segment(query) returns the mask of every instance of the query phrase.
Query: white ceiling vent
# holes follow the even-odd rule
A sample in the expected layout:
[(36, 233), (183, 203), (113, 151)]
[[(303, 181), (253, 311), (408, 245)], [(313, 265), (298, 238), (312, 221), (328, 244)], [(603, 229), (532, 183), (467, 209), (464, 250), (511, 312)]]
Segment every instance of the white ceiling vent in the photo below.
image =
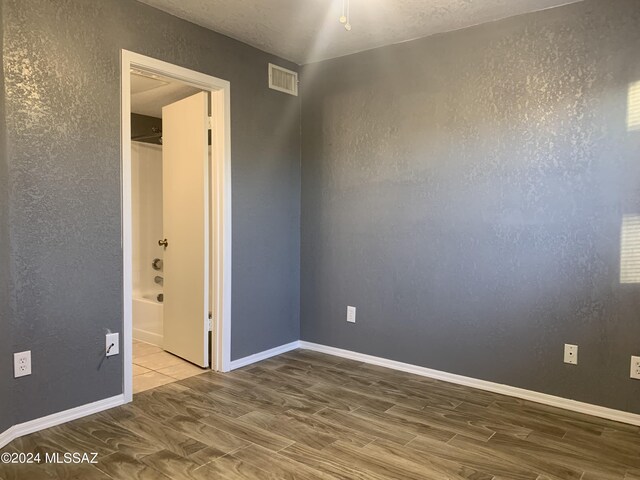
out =
[(296, 96), (298, 95), (298, 73), (276, 65), (269, 63), (269, 88)]

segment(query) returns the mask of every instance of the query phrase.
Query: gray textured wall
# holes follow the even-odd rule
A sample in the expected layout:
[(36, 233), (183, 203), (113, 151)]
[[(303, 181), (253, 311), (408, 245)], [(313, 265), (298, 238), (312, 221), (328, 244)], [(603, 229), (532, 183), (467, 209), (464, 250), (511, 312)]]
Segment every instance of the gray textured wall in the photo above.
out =
[[(306, 66), (302, 76), (303, 107), (301, 329), (302, 339), (473, 377), (640, 413), (640, 382), (629, 379), (630, 355), (640, 355), (640, 285), (619, 284), (621, 215), (640, 213), (640, 133), (626, 130), (628, 83), (640, 80), (640, 0), (590, 0), (576, 4)], [(562, 364), (564, 342), (580, 345), (579, 366)], [(346, 324), (346, 305), (358, 306), (357, 324)]]
[(267, 89), (267, 63), (271, 61), (292, 69), (296, 66), (230, 39), (131, 0), (7, 0), (3, 2), (8, 177), (10, 184), (11, 259), (14, 307), (9, 320), (14, 332), (13, 351), (32, 349), (33, 375), (13, 382), (16, 423), (122, 393), (122, 356), (102, 361), (105, 330), (122, 331), (122, 299), (120, 179), (120, 49), (125, 48), (231, 81), (233, 224), (232, 359), (240, 358), (299, 338), (299, 180), (300, 164), (299, 99)]
[[(8, 188), (7, 165), (5, 151), (5, 135), (6, 129), (4, 101), (4, 71), (3, 66), (0, 62), (0, 433), (12, 425), (12, 393), (11, 389), (13, 376), (11, 348), (11, 327), (8, 320), (10, 307), (9, 280), (9, 267)], [(2, 18), (3, 4), (0, 0), (0, 51), (2, 51), (4, 28)]]

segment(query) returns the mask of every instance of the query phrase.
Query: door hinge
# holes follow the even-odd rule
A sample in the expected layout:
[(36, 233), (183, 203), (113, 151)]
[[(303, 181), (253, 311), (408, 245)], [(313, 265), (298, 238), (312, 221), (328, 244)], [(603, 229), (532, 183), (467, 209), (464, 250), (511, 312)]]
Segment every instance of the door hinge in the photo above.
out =
[(208, 118), (208, 128), (209, 130), (213, 130), (213, 119), (210, 115)]
[(208, 331), (212, 332), (212, 313), (210, 312), (208, 316)]

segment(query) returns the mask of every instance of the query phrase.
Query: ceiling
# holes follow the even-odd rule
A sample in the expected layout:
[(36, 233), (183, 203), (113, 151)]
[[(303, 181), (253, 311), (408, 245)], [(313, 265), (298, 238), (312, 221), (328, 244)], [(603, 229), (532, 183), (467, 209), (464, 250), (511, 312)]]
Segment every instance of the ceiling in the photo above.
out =
[(158, 76), (141, 72), (131, 72), (131, 111), (134, 113), (162, 118), (162, 107), (201, 91), (198, 89), (173, 80)]
[(437, 33), (454, 30), (507, 17), (575, 2), (581, 0), (350, 0), (351, 31), (347, 32), (338, 20), (342, 13), (343, 0), (139, 0), (145, 3), (192, 22), (236, 39), (299, 64), (304, 64), (423, 37)]

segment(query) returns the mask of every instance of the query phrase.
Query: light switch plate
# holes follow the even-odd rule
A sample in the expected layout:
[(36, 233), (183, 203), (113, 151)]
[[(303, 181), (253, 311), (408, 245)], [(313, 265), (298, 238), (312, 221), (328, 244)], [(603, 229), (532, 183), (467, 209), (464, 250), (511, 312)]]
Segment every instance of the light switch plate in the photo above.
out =
[(119, 354), (119, 333), (110, 333), (106, 335), (106, 341), (105, 354), (107, 357)]
[(356, 321), (356, 307), (351, 306), (347, 306), (347, 322), (351, 323), (355, 323)]

